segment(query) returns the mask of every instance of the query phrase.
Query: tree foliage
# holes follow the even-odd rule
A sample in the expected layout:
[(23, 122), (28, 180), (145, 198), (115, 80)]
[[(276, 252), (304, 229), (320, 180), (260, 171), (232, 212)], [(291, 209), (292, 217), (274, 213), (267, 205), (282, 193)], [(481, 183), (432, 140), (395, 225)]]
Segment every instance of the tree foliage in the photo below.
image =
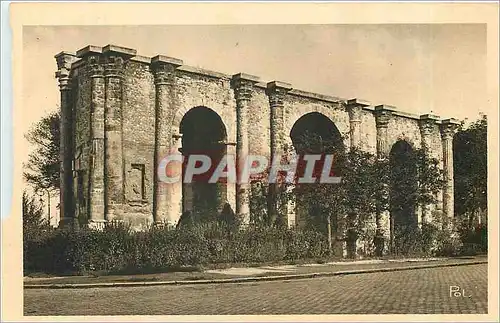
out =
[(354, 241), (366, 231), (368, 222), (374, 222), (376, 213), (387, 208), (387, 197), (385, 193), (387, 189), (383, 179), (387, 177), (386, 171), (387, 167), (386, 162), (379, 160), (372, 154), (356, 149), (352, 149), (345, 154), (338, 154), (335, 163), (335, 175), (341, 177), (340, 183), (336, 184), (321, 183), (307, 184), (299, 184), (295, 186), (294, 193), (299, 201), (306, 202), (308, 210), (310, 223), (317, 229), (323, 227), (330, 221), (333, 225), (334, 231), (344, 227), (347, 240)]
[(60, 158), (59, 154), (60, 132), (60, 116), (59, 112), (53, 112), (44, 117), (34, 125), (32, 129), (25, 136), (29, 143), (35, 147), (34, 151), (28, 155), (28, 161), (24, 166), (25, 171), (23, 173), (24, 179), (37, 190), (47, 190), (59, 189), (60, 181)]
[[(444, 185), (443, 174), (437, 159), (429, 157), (423, 149), (412, 149), (407, 154), (404, 164), (397, 158), (391, 160), (378, 158), (373, 154), (353, 147), (347, 153), (337, 147), (335, 142), (324, 142), (318, 143), (318, 139), (311, 135), (306, 134), (301, 142), (304, 146), (299, 150), (306, 153), (329, 153), (334, 152), (335, 158), (333, 169), (336, 175), (341, 177), (341, 182), (337, 184), (318, 183), (294, 185), (290, 198), (296, 198), (298, 203), (305, 206), (310, 225), (324, 232), (327, 224), (332, 222), (334, 231), (340, 231), (344, 233), (348, 244), (354, 245), (356, 240), (361, 237), (376, 234), (367, 232), (371, 229), (369, 223), (376, 224), (376, 215), (388, 210), (394, 212), (396, 208), (403, 213), (415, 212), (416, 205), (436, 203), (438, 194)], [(407, 205), (413, 205), (413, 210), (408, 209)], [(317, 147), (308, 150), (303, 147)]]
[(44, 218), (44, 214), (42, 206), (37, 202), (34, 196), (27, 193), (28, 192), (23, 192), (22, 199), (22, 208), (23, 230), (23, 241), (31, 240), (35, 239), (41, 235), (42, 233), (50, 228), (48, 221)]
[(480, 211), (487, 212), (487, 121), (486, 116), (484, 116), (472, 124), (468, 127), (462, 124), (454, 139), (454, 173), (455, 213), (458, 215), (465, 215), (471, 217), (476, 213)]

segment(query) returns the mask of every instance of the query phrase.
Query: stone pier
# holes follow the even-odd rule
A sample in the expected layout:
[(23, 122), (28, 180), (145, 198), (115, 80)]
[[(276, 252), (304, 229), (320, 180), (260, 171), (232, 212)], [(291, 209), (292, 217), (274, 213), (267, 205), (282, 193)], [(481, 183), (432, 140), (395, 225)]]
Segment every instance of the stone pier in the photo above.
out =
[[(248, 124), (248, 113), (251, 113), (248, 108), (251, 98), (253, 90), (253, 85), (258, 82), (258, 77), (253, 76), (246, 74), (240, 73), (233, 76), (232, 80), (234, 89), (237, 110), (236, 111), (236, 134), (237, 138), (236, 145), (236, 161), (237, 177), (239, 178), (243, 169), (245, 166), (245, 161), (249, 153)], [(245, 224), (249, 224), (250, 214), (250, 208), (249, 204), (250, 200), (250, 184), (246, 181), (239, 181), (236, 185), (236, 213)]]
[(445, 187), (443, 191), (443, 212), (445, 217), (452, 220), (454, 216), (454, 187), (453, 164), (453, 137), (460, 124), (456, 119), (446, 119), (441, 122), (441, 132), (443, 155), (443, 164)]
[(55, 56), (57, 63), (57, 69), (56, 76), (59, 80), (60, 98), (60, 158), (61, 162), (60, 171), (60, 215), (61, 221), (60, 225), (70, 227), (74, 227), (78, 225), (75, 213), (75, 209), (73, 183), (73, 160), (74, 155), (73, 116), (73, 97), (71, 73), (72, 64), (77, 60), (76, 56), (67, 52), (61, 52)]

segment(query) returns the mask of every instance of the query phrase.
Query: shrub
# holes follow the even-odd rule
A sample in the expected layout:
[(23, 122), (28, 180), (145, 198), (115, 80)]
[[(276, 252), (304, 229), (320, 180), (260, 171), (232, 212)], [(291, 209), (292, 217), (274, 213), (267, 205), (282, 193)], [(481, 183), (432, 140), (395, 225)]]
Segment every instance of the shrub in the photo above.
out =
[(400, 225), (396, 226), (394, 236), (394, 254), (403, 256), (416, 255), (421, 256), (423, 252), (421, 251), (424, 249), (423, 244), (423, 238), (421, 229), (416, 226), (412, 225)]
[(469, 216), (467, 215), (462, 217), (458, 217), (455, 222), (455, 224), (460, 239), (463, 244), (462, 253), (469, 255), (473, 255), (484, 252), (487, 252), (488, 247), (487, 230), (487, 225), (478, 223), (479, 224), (474, 225)]
[(98, 271), (111, 272), (148, 272), (174, 270), (211, 264), (230, 263), (258, 263), (278, 261), (321, 258), (328, 254), (328, 246), (322, 233), (259, 225), (251, 225), (239, 230), (228, 230), (227, 223), (216, 221), (180, 227), (176, 229), (169, 227), (158, 228), (154, 227), (147, 231), (134, 232), (125, 226), (118, 224), (111, 224), (101, 231), (82, 229), (77, 231), (55, 230), (40, 239), (25, 240), (25, 272), (66, 273), (86, 273)]
[(447, 225), (444, 225), (438, 221), (435, 223), (424, 223), (419, 227), (413, 227), (409, 226), (403, 228), (395, 234), (396, 243), (396, 248), (395, 253), (399, 255), (410, 256), (410, 255), (427, 257), (432, 256), (457, 256), (461, 247), (460, 241), (457, 238), (453, 228)]
[(443, 230), (439, 230), (436, 241), (436, 248), (434, 254), (437, 256), (449, 256), (447, 257), (457, 256), (461, 254), (462, 244), (458, 236), (454, 234), (452, 230), (447, 229)]
[(297, 230), (288, 230), (286, 257), (287, 260), (310, 259), (326, 257), (329, 254), (328, 243), (325, 238), (324, 235), (318, 232), (310, 230), (305, 231)]
[[(193, 224), (176, 228), (168, 227), (153, 227), (146, 231), (134, 232), (122, 224), (116, 223), (107, 226), (101, 231), (82, 229), (76, 231), (52, 230), (25, 240), (24, 249), (24, 272), (71, 273), (106, 272), (110, 273), (139, 272), (150, 272), (180, 270), (208, 265), (236, 263), (260, 263), (289, 261), (293, 262), (304, 259), (321, 259), (330, 256), (326, 235), (321, 232), (305, 229), (289, 229), (285, 227), (253, 224), (237, 229), (228, 225), (227, 221), (213, 221)], [(459, 234), (454, 234), (453, 226), (445, 226), (443, 230), (439, 224), (423, 224), (421, 228), (413, 227), (398, 231), (395, 254), (406, 256), (414, 255), (421, 256), (451, 256), (461, 254), (475, 254), (482, 246), (473, 241), (484, 243), (486, 229), (482, 227), (477, 229), (477, 236), (468, 243), (462, 245)], [(371, 231), (360, 237), (369, 243), (375, 233)], [(374, 251), (367, 246), (366, 255), (373, 255)]]

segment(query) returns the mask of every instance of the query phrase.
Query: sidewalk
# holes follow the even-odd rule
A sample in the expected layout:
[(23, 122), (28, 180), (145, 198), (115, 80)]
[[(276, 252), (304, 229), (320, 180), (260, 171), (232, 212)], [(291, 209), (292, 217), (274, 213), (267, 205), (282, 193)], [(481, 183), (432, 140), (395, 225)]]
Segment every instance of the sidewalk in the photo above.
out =
[(85, 276), (77, 276), (42, 278), (24, 277), (24, 288), (34, 289), (45, 288), (83, 288), (106, 287), (126, 287), (162, 285), (200, 284), (223, 283), (237, 283), (253, 281), (265, 281), (299, 279), (330, 276), (417, 269), (478, 264), (487, 264), (487, 256), (478, 256), (476, 257), (443, 258), (380, 260), (366, 260), (333, 262), (322, 264), (310, 264), (235, 268), (208, 270), (197, 272), (176, 272), (149, 274), (129, 275)]

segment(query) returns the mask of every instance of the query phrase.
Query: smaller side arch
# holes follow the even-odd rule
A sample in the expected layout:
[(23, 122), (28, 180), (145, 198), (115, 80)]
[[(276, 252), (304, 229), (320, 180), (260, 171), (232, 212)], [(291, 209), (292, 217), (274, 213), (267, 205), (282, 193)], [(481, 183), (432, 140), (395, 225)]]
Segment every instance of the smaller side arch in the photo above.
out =
[(413, 240), (415, 237), (415, 231), (418, 227), (418, 207), (416, 199), (417, 190), (418, 190), (417, 166), (415, 162), (415, 148), (410, 142), (400, 139), (391, 145), (389, 156), (390, 170), (390, 224), (391, 238), (393, 251), (397, 254), (407, 254), (412, 251), (413, 245)]
[(389, 148), (388, 155), (389, 157), (393, 150), (395, 146), (395, 145), (400, 144), (398, 145), (403, 144), (403, 143), (407, 145), (412, 149), (410, 150), (415, 151), (420, 148), (420, 143), (415, 140), (415, 139), (410, 137), (410, 136), (403, 134), (402, 134), (397, 137), (391, 142), (389, 142), (388, 147)]

